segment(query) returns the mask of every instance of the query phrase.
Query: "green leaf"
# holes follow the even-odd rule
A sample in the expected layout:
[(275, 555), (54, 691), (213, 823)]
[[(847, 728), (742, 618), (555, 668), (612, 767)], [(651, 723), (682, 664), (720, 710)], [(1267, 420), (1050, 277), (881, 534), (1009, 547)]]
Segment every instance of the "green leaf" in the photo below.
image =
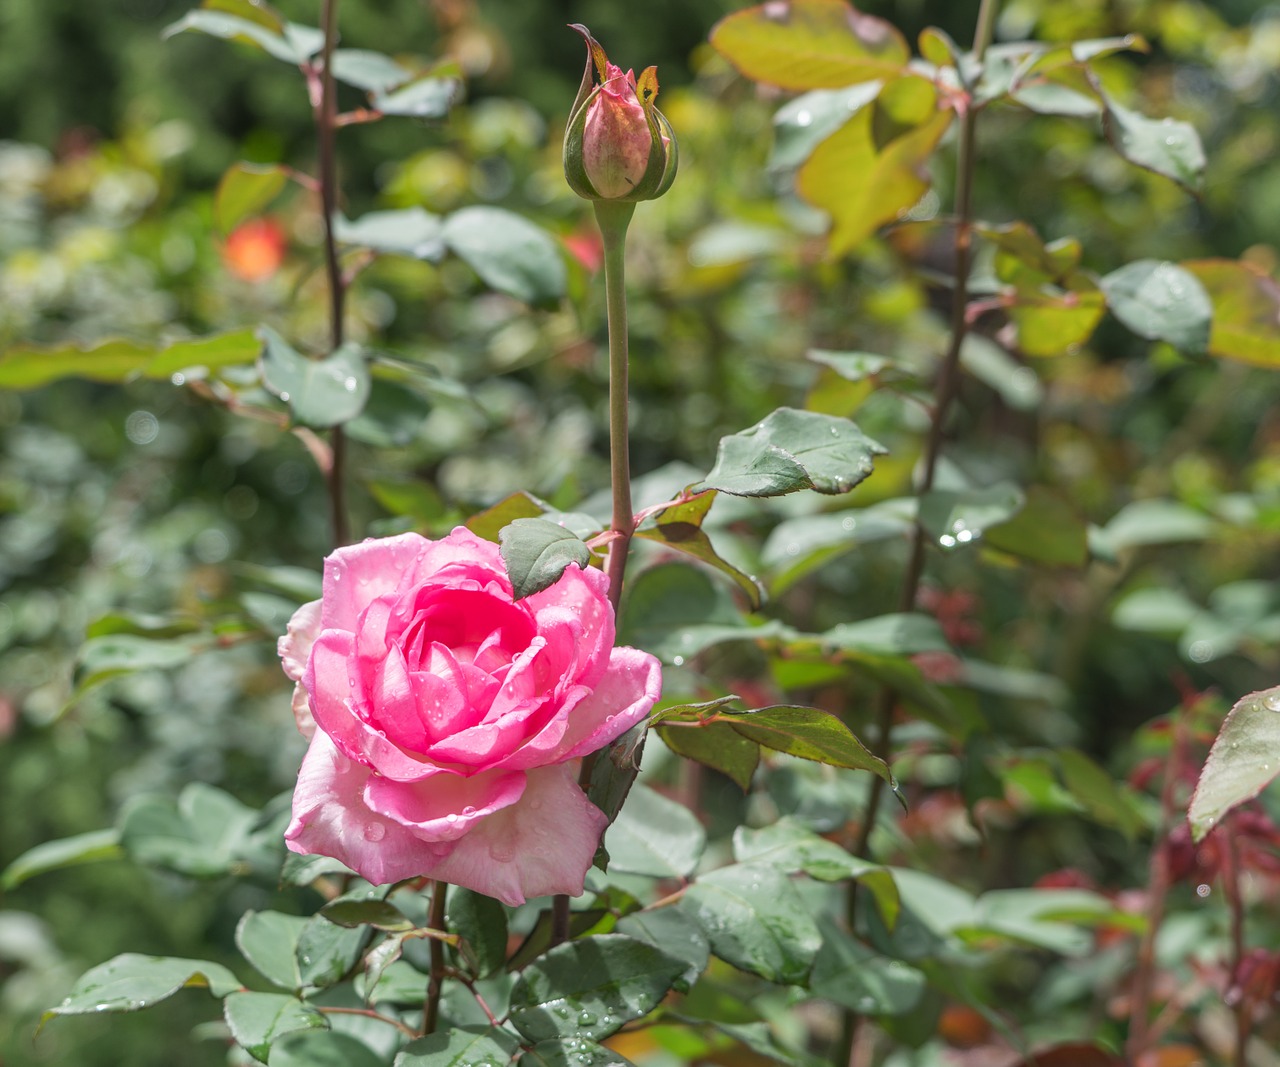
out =
[(693, 986), (707, 966), (710, 954), (709, 942), (693, 919), (680, 909), (670, 907), (648, 911), (638, 911), (619, 920), (615, 931), (653, 945), (667, 954), (683, 960), (687, 966), (681, 978), (674, 983), (674, 987), (682, 992)]
[(570, 564), (576, 564), (583, 570), (590, 565), (591, 551), (580, 538), (556, 523), (540, 518), (522, 518), (514, 520), (499, 532), (500, 551), (513, 586), (515, 599), (519, 600), (548, 588), (557, 582)]
[(706, 844), (706, 834), (701, 824), (687, 808), (642, 785), (634, 787), (617, 818), (605, 833), (605, 844), (609, 851), (611, 868), (619, 871), (662, 878), (684, 878), (693, 872)]
[(594, 1042), (581, 1038), (568, 1037), (563, 1039), (543, 1041), (524, 1052), (515, 1067), (613, 1067), (617, 1065), (631, 1065), (630, 1061), (609, 1049)]
[(1018, 349), (1028, 357), (1054, 357), (1074, 352), (1088, 342), (1105, 313), (1104, 295), (1088, 280), (1082, 277), (1068, 292), (1055, 292), (1042, 288), (1020, 287), (1008, 312), (1016, 329)]
[(1107, 899), (1095, 893), (1077, 889), (1033, 889), (992, 890), (978, 898), (971, 922), (955, 930), (964, 940), (981, 941), (995, 935), (1020, 943), (1046, 949), (1064, 955), (1083, 957), (1096, 952), (1095, 939), (1091, 931), (1080, 928), (1082, 924), (1092, 927), (1117, 918), (1127, 921), (1130, 917), (1121, 912)]
[(913, 528), (915, 500), (888, 500), (865, 508), (849, 509), (823, 514), (807, 515), (783, 521), (771, 532), (762, 549), (762, 563), (774, 573), (770, 588), (775, 595), (824, 564), (862, 545), (907, 535)]
[[(507, 971), (518, 972), (548, 951), (552, 946), (554, 927), (551, 908), (540, 909), (534, 925), (511, 957), (505, 961)], [(611, 932), (614, 916), (606, 907), (592, 907), (570, 911), (569, 940)]]
[(906, 41), (892, 23), (854, 11), (844, 0), (794, 0), (787, 4), (765, 3), (739, 11), (720, 20), (711, 31), (710, 44), (747, 77), (793, 90), (836, 88), (860, 82), (897, 76), (912, 58)]
[(455, 78), (429, 75), (416, 79), (389, 92), (377, 93), (372, 98), (372, 107), (386, 115), (404, 116), (427, 120), (443, 118), (447, 115), (460, 93), (460, 82)]
[[(317, 29), (262, 16), (256, 9), (258, 5), (217, 0), (206, 0), (202, 8), (188, 13), (162, 31), (164, 39), (189, 30), (253, 45), (282, 61), (300, 65), (318, 53), (323, 45), (323, 33)], [(225, 8), (244, 9), (243, 14), (229, 13)]]
[(1104, 128), (1108, 138), (1119, 153), (1131, 163), (1169, 178), (1194, 193), (1201, 188), (1206, 161), (1198, 133), (1190, 124), (1169, 118), (1151, 119), (1108, 100), (1104, 117)]
[(496, 1027), (483, 1030), (461, 1027), (455, 1027), (417, 1040), (405, 1047), (396, 1057), (393, 1067), (507, 1067), (519, 1046), (518, 1040), (506, 1030)]
[(125, 852), (136, 862), (165, 868), (193, 877), (214, 877), (230, 873), (236, 866), (248, 834), (258, 817), (257, 813), (223, 791), (202, 783), (193, 783), (184, 788), (176, 803), (162, 796), (146, 795), (133, 798), (123, 809), (119, 822), (120, 842)]
[(985, 545), (1034, 563), (1050, 566), (1083, 567), (1088, 558), (1088, 532), (1086, 524), (1071, 503), (1042, 486), (1031, 486), (1026, 491), (1026, 503), (1011, 519), (986, 528), (984, 535)]
[(810, 991), (840, 1006), (863, 1015), (898, 1015), (912, 1011), (920, 1001), (926, 986), (925, 974), (905, 962), (888, 958), (874, 951), (841, 930), (829, 921), (823, 921), (821, 928), (823, 943), (814, 960)]
[(257, 992), (233, 992), (225, 998), (223, 1011), (225, 1019), (234, 1039), (255, 1058), (266, 1063), (272, 1042), (285, 1034), (308, 1029), (328, 1029), (329, 1023), (317, 1009), (289, 995)]
[(371, 389), (371, 379), (363, 348), (354, 342), (348, 342), (324, 359), (311, 359), (294, 350), (277, 332), (263, 325), (258, 331), (265, 345), (261, 358), (263, 384), (289, 406), (298, 421), (317, 428), (327, 428), (352, 420), (363, 410)]
[(822, 939), (803, 899), (789, 880), (771, 867), (757, 864), (739, 864), (711, 871), (689, 886), (679, 906), (693, 917), (706, 934), (715, 954), (735, 966), (778, 984), (804, 984)]
[(288, 173), (282, 166), (274, 164), (257, 164), (240, 161), (225, 171), (216, 189), (214, 199), (214, 223), (223, 234), (228, 233), (245, 219), (258, 214), (283, 191), (288, 179)]
[(385, 1060), (356, 1038), (344, 1033), (312, 1030), (285, 1035), (272, 1045), (268, 1062), (270, 1067), (385, 1067)]
[(759, 610), (762, 599), (762, 590), (757, 580), (739, 570), (717, 554), (710, 539), (702, 528), (703, 522), (716, 496), (713, 490), (680, 502), (665, 509), (637, 530), (636, 537), (654, 541), (674, 550), (690, 555), (729, 576), (747, 596), (751, 610)]
[(1096, 822), (1116, 829), (1132, 843), (1147, 826), (1132, 792), (1114, 778), (1084, 753), (1072, 748), (1064, 748), (1057, 751), (1058, 760), (1067, 789)]
[(1130, 263), (1103, 277), (1099, 283), (1107, 299), (1109, 309), (1126, 327), (1144, 338), (1165, 341), (1183, 351), (1195, 354), (1204, 352), (1209, 344), (1213, 307), (1207, 293), (1195, 275), (1171, 262), (1146, 259)]
[(740, 496), (762, 497), (782, 495), (810, 488), (825, 494), (846, 493), (872, 473), (873, 457), (887, 450), (861, 432), (853, 422), (839, 417), (781, 407), (749, 429), (721, 439), (714, 468), (704, 481), (692, 488), (696, 492), (714, 489)]
[(251, 911), (244, 912), (237, 925), (235, 937), (237, 946), (244, 957), (261, 975), (280, 988), (298, 990), (304, 986), (297, 955), (299, 939), (309, 920), (303, 917), (268, 911)]
[(346, 928), (357, 928), (365, 925), (387, 932), (404, 932), (415, 928), (415, 923), (388, 901), (376, 899), (338, 899), (325, 904), (318, 913), (330, 922)]
[[(1245, 262), (1222, 259), (1204, 259), (1184, 262), (1180, 265), (1197, 278), (1210, 297), (1213, 307), (1213, 315), (1208, 346), (1209, 355), (1258, 366), (1280, 367), (1280, 286), (1267, 274)], [(0, 361), (0, 380), (5, 364)]]
[(1003, 348), (980, 334), (967, 333), (962, 343), (960, 359), (963, 368), (998, 394), (1005, 404), (1018, 411), (1035, 411), (1043, 401), (1044, 390), (1039, 378), (1033, 370), (1016, 360)]
[(885, 762), (871, 753), (839, 718), (817, 708), (783, 705), (733, 715), (732, 726), (739, 734), (763, 746), (801, 758), (850, 769), (867, 770), (878, 775), (897, 792), (897, 783)]
[(304, 986), (323, 988), (333, 985), (345, 978), (356, 966), (372, 933), (368, 927), (345, 928), (334, 924), (321, 915), (314, 915), (299, 930), (295, 953), (301, 980)]
[(1003, 482), (989, 488), (957, 490), (930, 490), (923, 494), (919, 506), (919, 521), (927, 533), (944, 548), (951, 549), (980, 540), (988, 527), (1006, 522), (1022, 508), (1026, 498), (1018, 487), (1010, 483)]
[(334, 50), (332, 58), (333, 75), (337, 80), (374, 94), (389, 92), (413, 78), (414, 74), (388, 55), (370, 50), (338, 48)]
[(1112, 623), (1120, 629), (1176, 637), (1202, 612), (1200, 606), (1178, 590), (1160, 587), (1139, 589), (1127, 595), (1115, 605), (1112, 614)]
[[(884, 225), (900, 219), (920, 201), (930, 186), (925, 164), (952, 122), (954, 111), (935, 107), (936, 92), (926, 79), (914, 75), (899, 80), (932, 95), (925, 105), (916, 109), (910, 122), (902, 122), (891, 114), (885, 92), (870, 106), (861, 108), (836, 132), (816, 147), (798, 173), (796, 189), (806, 201), (830, 215), (832, 223), (827, 252), (833, 259), (849, 253)], [(888, 125), (895, 135), (886, 138), (881, 131)]]
[(950, 652), (951, 648), (937, 620), (930, 616), (917, 613), (896, 613), (837, 625), (818, 638), (825, 645), (842, 650), (879, 655), (911, 655), (923, 652)]
[(1258, 795), (1280, 772), (1280, 686), (1248, 694), (1239, 700), (1228, 714), (1211, 749), (1193, 795), (1188, 814), (1194, 840), (1200, 841), (1234, 808)]
[(125, 953), (93, 968), (80, 977), (62, 1003), (43, 1014), (41, 1026), (54, 1016), (108, 1012), (138, 1011), (166, 999), (183, 988), (207, 988), (213, 996), (220, 998), (241, 988), (241, 984), (231, 971), (219, 964), (206, 961)]
[(759, 763), (759, 745), (737, 733), (732, 726), (722, 723), (712, 723), (695, 726), (683, 726), (660, 724), (656, 728), (661, 740), (676, 754), (691, 759), (726, 775), (745, 792), (750, 792), (752, 779)]
[(879, 80), (833, 90), (814, 90), (790, 101), (781, 107), (774, 116), (775, 139), (768, 166), (770, 170), (792, 170), (801, 166), (812, 154), (819, 144), (845, 124), (853, 114), (872, 103), (883, 86)]
[(446, 251), (442, 222), (439, 216), (429, 213), (419, 206), (405, 209), (371, 212), (355, 220), (348, 220), (340, 215), (335, 218), (335, 237), (340, 243), (365, 247), (378, 252), (399, 254), (433, 262), (441, 261)]
[(0, 891), (9, 892), (31, 878), (50, 871), (124, 857), (119, 831), (113, 828), (89, 832), (58, 840), (41, 843), (18, 856), (0, 873)]
[(124, 340), (108, 340), (87, 348), (71, 345), (42, 347), (17, 345), (6, 348), (0, 355), (0, 388), (32, 389), (66, 378), (74, 377), (109, 383), (120, 383), (136, 379), (167, 380), (180, 372), (191, 372), (191, 376), (201, 376), (200, 368), (216, 369), (253, 363), (262, 347), (251, 330), (241, 330), (225, 334), (178, 342), (161, 349)]
[(610, 934), (559, 945), (526, 968), (511, 990), (509, 1022), (526, 1038), (534, 1042), (565, 1037), (577, 1037), (598, 1040), (615, 1032), (630, 1020), (644, 1016), (659, 1004), (686, 968), (686, 963), (647, 943), (624, 935)]
[(547, 232), (519, 215), (496, 207), (472, 206), (453, 213), (444, 222), (443, 237), (447, 246), (470, 266), (489, 287), (535, 306), (552, 304), (565, 294), (567, 283), (567, 270), (559, 247)]
[(141, 671), (170, 670), (188, 663), (196, 652), (208, 643), (204, 635), (161, 640), (124, 633), (118, 633), (89, 639), (81, 648), (76, 663), (76, 696), (82, 694), (93, 687), (114, 677)]
[(508, 928), (506, 911), (499, 902), (488, 896), (460, 887), (452, 887), (449, 891), (446, 914), (448, 928), (461, 937), (458, 952), (468, 970), (478, 978), (485, 978), (501, 969), (506, 962)]

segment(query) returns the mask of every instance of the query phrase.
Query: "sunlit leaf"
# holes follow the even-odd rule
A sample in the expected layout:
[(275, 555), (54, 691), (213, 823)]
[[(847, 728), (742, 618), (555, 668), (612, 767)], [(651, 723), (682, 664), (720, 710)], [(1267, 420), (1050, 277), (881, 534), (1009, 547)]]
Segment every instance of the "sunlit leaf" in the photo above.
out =
[(362, 412), (371, 390), (371, 379), (363, 348), (354, 342), (346, 343), (326, 358), (311, 359), (297, 351), (270, 327), (263, 326), (258, 329), (265, 343), (261, 359), (263, 381), (267, 388), (289, 405), (298, 421), (314, 427), (325, 428), (349, 421)]
[(400, 254), (433, 262), (442, 259), (446, 252), (441, 218), (418, 207), (372, 212), (351, 221), (339, 215), (335, 220), (335, 236), (341, 243), (366, 247), (379, 252)]
[(496, 207), (476, 206), (462, 209), (448, 216), (444, 223), (443, 236), (446, 245), (472, 268), (488, 286), (532, 305), (549, 305), (564, 295), (567, 283), (567, 271), (560, 247), (547, 232), (519, 215)]
[(702, 527), (707, 514), (715, 498), (715, 492), (706, 492), (667, 508), (636, 530), (637, 537), (655, 542), (698, 559), (731, 578), (744, 593), (752, 610), (760, 609), (763, 593), (758, 581), (727, 562), (716, 552), (710, 539)]
[(413, 77), (413, 73), (388, 55), (371, 50), (338, 48), (333, 51), (333, 74), (337, 80), (375, 94), (385, 93), (402, 85)]
[(706, 844), (706, 833), (696, 816), (685, 807), (644, 786), (636, 786), (616, 819), (606, 832), (605, 843), (609, 852), (611, 869), (654, 877), (685, 877), (692, 873)]
[(1172, 263), (1153, 260), (1140, 260), (1128, 264), (1102, 278), (1099, 283), (1106, 297), (1109, 309), (1124, 325), (1142, 337), (1166, 341), (1181, 350), (1191, 353), (1204, 352), (1209, 342), (1213, 308), (1208, 295), (1196, 276)]
[(519, 1046), (518, 1039), (508, 1031), (495, 1027), (483, 1030), (466, 1027), (451, 1027), (440, 1032), (419, 1039), (406, 1046), (396, 1057), (393, 1067), (507, 1067)]
[(111, 828), (81, 834), (37, 845), (18, 856), (0, 874), (0, 890), (9, 891), (31, 878), (50, 871), (124, 857), (118, 830)]
[(663, 741), (673, 752), (725, 774), (746, 793), (749, 789), (760, 758), (759, 745), (738, 733), (732, 726), (723, 722), (697, 726), (660, 725), (655, 728)]
[(1234, 808), (1258, 795), (1280, 772), (1280, 686), (1250, 694), (1240, 699), (1227, 716), (1208, 756), (1190, 804), (1188, 815), (1194, 839), (1200, 841)]
[(224, 235), (245, 219), (258, 214), (283, 191), (288, 179), (288, 173), (283, 167), (273, 164), (256, 164), (242, 161), (232, 165), (222, 176), (215, 192), (214, 203), (214, 222)]
[(943, 548), (950, 549), (980, 541), (988, 528), (1006, 522), (1022, 508), (1026, 498), (1018, 487), (1007, 481), (987, 488), (956, 490), (935, 489), (922, 494), (919, 507), (919, 522), (929, 536)]
[(911, 1011), (919, 1002), (926, 986), (925, 974), (907, 963), (882, 956), (828, 921), (821, 924), (823, 943), (815, 958), (810, 985), (812, 993), (862, 1015), (896, 1015)]
[(328, 1021), (318, 1010), (290, 995), (258, 992), (233, 992), (224, 1000), (224, 1017), (235, 1041), (258, 1060), (266, 1064), (272, 1043), (284, 1034), (303, 1030), (328, 1028)]
[(884, 20), (858, 12), (843, 0), (792, 0), (788, 3), (765, 3), (731, 14), (716, 24), (710, 35), (711, 44), (747, 77), (794, 90), (832, 88), (897, 75), (911, 58), (907, 43), (895, 27)]
[(590, 550), (580, 538), (555, 523), (542, 518), (517, 518), (500, 531), (500, 550), (518, 600), (548, 588), (560, 579), (566, 567), (575, 563), (581, 568), (587, 568), (591, 558)]
[(201, 8), (188, 13), (164, 30), (163, 36), (168, 37), (189, 30), (253, 45), (282, 61), (301, 65), (320, 51), (323, 45), (323, 33), (317, 29), (285, 21), (258, 10), (259, 6), (244, 0), (206, 0)]
[(983, 535), (985, 545), (1035, 563), (1050, 566), (1084, 566), (1088, 556), (1088, 527), (1076, 510), (1068, 501), (1042, 486), (1033, 485), (1026, 490), (1025, 503), (1017, 513), (1004, 522), (987, 527)]
[(460, 95), (461, 83), (455, 78), (429, 75), (383, 92), (375, 93), (372, 100), (373, 107), (384, 114), (424, 119), (437, 119), (445, 117)]
[(231, 971), (219, 964), (205, 961), (125, 953), (89, 970), (77, 980), (70, 993), (60, 1004), (44, 1013), (41, 1025), (54, 1016), (108, 1012), (128, 1012), (141, 1010), (168, 998), (183, 988), (205, 988), (215, 997), (222, 997), (241, 988), (241, 984)]
[[(1245, 262), (1223, 259), (1204, 259), (1184, 262), (1180, 265), (1197, 278), (1210, 297), (1213, 309), (1208, 348), (1209, 355), (1264, 367), (1280, 367), (1280, 287), (1271, 277)], [(0, 376), (5, 365), (0, 361)]]
[(1129, 110), (1109, 100), (1105, 111), (1104, 128), (1109, 139), (1120, 154), (1131, 163), (1169, 178), (1191, 191), (1197, 191), (1202, 183), (1206, 160), (1198, 134), (1190, 124), (1169, 118), (1151, 119), (1138, 112)]

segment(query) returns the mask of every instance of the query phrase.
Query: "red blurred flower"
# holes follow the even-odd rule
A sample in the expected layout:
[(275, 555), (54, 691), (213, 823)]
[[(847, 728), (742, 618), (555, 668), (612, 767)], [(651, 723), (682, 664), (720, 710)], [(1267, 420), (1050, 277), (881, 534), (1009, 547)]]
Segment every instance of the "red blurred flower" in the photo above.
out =
[(278, 222), (269, 218), (249, 220), (235, 228), (228, 236), (222, 251), (223, 264), (231, 274), (241, 280), (252, 283), (263, 281), (275, 273), (283, 262), (286, 245), (285, 232)]

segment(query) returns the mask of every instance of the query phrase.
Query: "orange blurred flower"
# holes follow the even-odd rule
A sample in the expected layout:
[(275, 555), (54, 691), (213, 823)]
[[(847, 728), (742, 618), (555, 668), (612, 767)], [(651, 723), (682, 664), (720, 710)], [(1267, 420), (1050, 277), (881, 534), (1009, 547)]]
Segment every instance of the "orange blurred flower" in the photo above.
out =
[(235, 228), (228, 236), (222, 251), (223, 263), (232, 275), (246, 282), (255, 283), (265, 280), (277, 271), (283, 262), (286, 245), (285, 233), (280, 224), (273, 219), (263, 218), (248, 221)]

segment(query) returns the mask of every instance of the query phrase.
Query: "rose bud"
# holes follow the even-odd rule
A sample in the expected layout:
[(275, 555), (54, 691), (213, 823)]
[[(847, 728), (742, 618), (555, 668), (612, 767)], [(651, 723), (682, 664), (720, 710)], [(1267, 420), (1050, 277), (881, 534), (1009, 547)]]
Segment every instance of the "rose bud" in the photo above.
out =
[(673, 183), (677, 167), (677, 144), (669, 122), (655, 106), (658, 89), (656, 67), (649, 67), (637, 78), (632, 70), (625, 72), (611, 63), (603, 49), (583, 24), (570, 27), (583, 37), (589, 50), (584, 75), (565, 134), (564, 163), (567, 182), (577, 194), (587, 199), (635, 202), (660, 197)]

